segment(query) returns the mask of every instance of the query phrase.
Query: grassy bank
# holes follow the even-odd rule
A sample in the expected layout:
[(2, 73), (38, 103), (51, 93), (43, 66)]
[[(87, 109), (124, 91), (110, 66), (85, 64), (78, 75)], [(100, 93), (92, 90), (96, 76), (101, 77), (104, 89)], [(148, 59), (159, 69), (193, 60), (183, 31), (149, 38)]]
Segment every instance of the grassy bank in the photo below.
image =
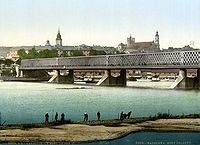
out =
[(157, 113), (157, 114), (152, 117), (153, 116), (148, 117), (138, 118), (133, 118), (121, 120), (117, 119), (109, 120), (102, 120), (98, 121), (96, 120), (86, 121), (88, 122), (82, 121), (77, 121), (65, 120), (67, 121), (60, 123), (62, 122), (57, 122), (41, 123), (23, 124), (18, 124), (6, 125), (0, 126), (0, 130), (14, 129), (18, 129), (25, 130), (33, 128), (42, 128), (47, 127), (52, 128), (50, 127), (66, 124), (81, 124), (85, 125), (94, 126), (103, 125), (109, 127), (117, 127), (122, 126), (125, 124), (133, 124), (142, 123), (148, 121), (154, 121), (160, 119), (179, 119), (196, 118), (200, 118), (200, 114), (195, 114), (183, 115), (185, 114), (179, 115), (174, 115), (166, 113)]

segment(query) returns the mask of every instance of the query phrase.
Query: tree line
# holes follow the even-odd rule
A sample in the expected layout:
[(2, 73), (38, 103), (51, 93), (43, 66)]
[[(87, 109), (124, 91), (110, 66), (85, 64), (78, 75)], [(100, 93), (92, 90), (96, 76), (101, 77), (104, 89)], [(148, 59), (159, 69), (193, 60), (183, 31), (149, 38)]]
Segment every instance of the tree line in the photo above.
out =
[[(23, 49), (18, 50), (18, 52), (17, 52), (21, 60), (22, 59), (27, 59), (44, 58), (48, 58), (59, 57), (63, 57), (80, 56), (85, 56), (84, 52), (81, 50), (74, 50), (66, 51), (62, 50), (62, 51), (54, 49), (50, 50), (46, 49), (45, 50), (41, 50), (37, 51), (35, 48), (31, 48), (33, 49), (28, 50), (28, 52)], [(99, 51), (91, 49), (91, 50), (88, 51), (88, 55), (90, 56), (97, 55), (103, 55), (107, 54), (103, 51)]]

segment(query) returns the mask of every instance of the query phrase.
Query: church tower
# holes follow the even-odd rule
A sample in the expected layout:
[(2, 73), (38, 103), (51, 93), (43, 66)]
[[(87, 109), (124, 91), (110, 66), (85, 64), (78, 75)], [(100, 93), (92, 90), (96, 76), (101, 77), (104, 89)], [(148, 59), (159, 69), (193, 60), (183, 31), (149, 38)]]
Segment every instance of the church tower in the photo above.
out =
[(62, 40), (60, 32), (60, 29), (58, 29), (58, 32), (56, 40), (56, 46), (62, 46)]
[(160, 49), (159, 39), (159, 35), (157, 30), (155, 37), (155, 43), (158, 49), (159, 47)]
[(135, 38), (132, 38), (131, 34), (130, 37), (127, 38), (127, 47), (128, 47), (133, 44), (135, 43)]

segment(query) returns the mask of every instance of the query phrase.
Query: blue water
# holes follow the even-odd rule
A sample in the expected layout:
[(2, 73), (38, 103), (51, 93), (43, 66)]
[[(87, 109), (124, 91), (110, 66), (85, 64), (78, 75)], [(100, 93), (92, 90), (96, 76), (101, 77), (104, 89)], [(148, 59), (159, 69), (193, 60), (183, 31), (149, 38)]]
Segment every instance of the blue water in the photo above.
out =
[[(97, 111), (101, 111), (101, 119), (116, 119), (121, 111), (126, 112), (132, 111), (132, 117), (140, 117), (154, 115), (159, 112), (167, 112), (168, 109), (170, 109), (170, 113), (175, 114), (183, 114), (199, 113), (200, 99), (200, 92), (197, 90), (169, 90), (143, 89), (116, 87), (105, 87), (85, 86), (81, 86), (58, 84), (36, 83), (8, 82), (0, 82), (0, 102), (1, 122), (7, 121), (4, 124), (23, 123), (35, 123), (44, 121), (44, 115), (47, 111), (50, 115), (50, 120), (53, 121), (54, 116), (55, 112), (61, 113), (65, 113), (67, 119), (75, 120), (76, 121), (83, 120), (83, 113), (86, 112), (89, 114), (89, 120), (95, 120)], [(84, 87), (87, 89), (70, 89), (76, 87)]]
[[(110, 141), (102, 141), (90, 143), (85, 143), (73, 144), (69, 144), (72, 145), (199, 145), (200, 143), (200, 133), (164, 133), (146, 132), (143, 132), (139, 133), (131, 134), (123, 138), (118, 139)], [(43, 145), (41, 144), (35, 144), (34, 142), (34, 145)], [(53, 145), (59, 145), (57, 144), (50, 144)], [(27, 144), (23, 144), (26, 145), (28, 145)], [(9, 144), (12, 145), (14, 144)], [(31, 143), (27, 143), (29, 144)]]

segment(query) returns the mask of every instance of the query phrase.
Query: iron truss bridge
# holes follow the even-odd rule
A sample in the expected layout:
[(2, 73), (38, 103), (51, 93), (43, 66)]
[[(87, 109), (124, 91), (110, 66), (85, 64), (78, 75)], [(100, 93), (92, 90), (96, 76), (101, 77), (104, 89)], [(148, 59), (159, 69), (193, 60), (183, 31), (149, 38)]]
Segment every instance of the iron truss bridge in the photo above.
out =
[(196, 69), (200, 68), (200, 51), (198, 50), (194, 50), (192, 51), (180, 51), (166, 52), (144, 53), (130, 54), (110, 55), (92, 56), (70, 57), (49, 58), (37, 59), (26, 59), (22, 60), (20, 67), (21, 70), (35, 70), (39, 69), (41, 70), (45, 69), (50, 70), (60, 70), (69, 69), (80, 70), (97, 69), (99, 70), (104, 69), (102, 70), (109, 69)]

